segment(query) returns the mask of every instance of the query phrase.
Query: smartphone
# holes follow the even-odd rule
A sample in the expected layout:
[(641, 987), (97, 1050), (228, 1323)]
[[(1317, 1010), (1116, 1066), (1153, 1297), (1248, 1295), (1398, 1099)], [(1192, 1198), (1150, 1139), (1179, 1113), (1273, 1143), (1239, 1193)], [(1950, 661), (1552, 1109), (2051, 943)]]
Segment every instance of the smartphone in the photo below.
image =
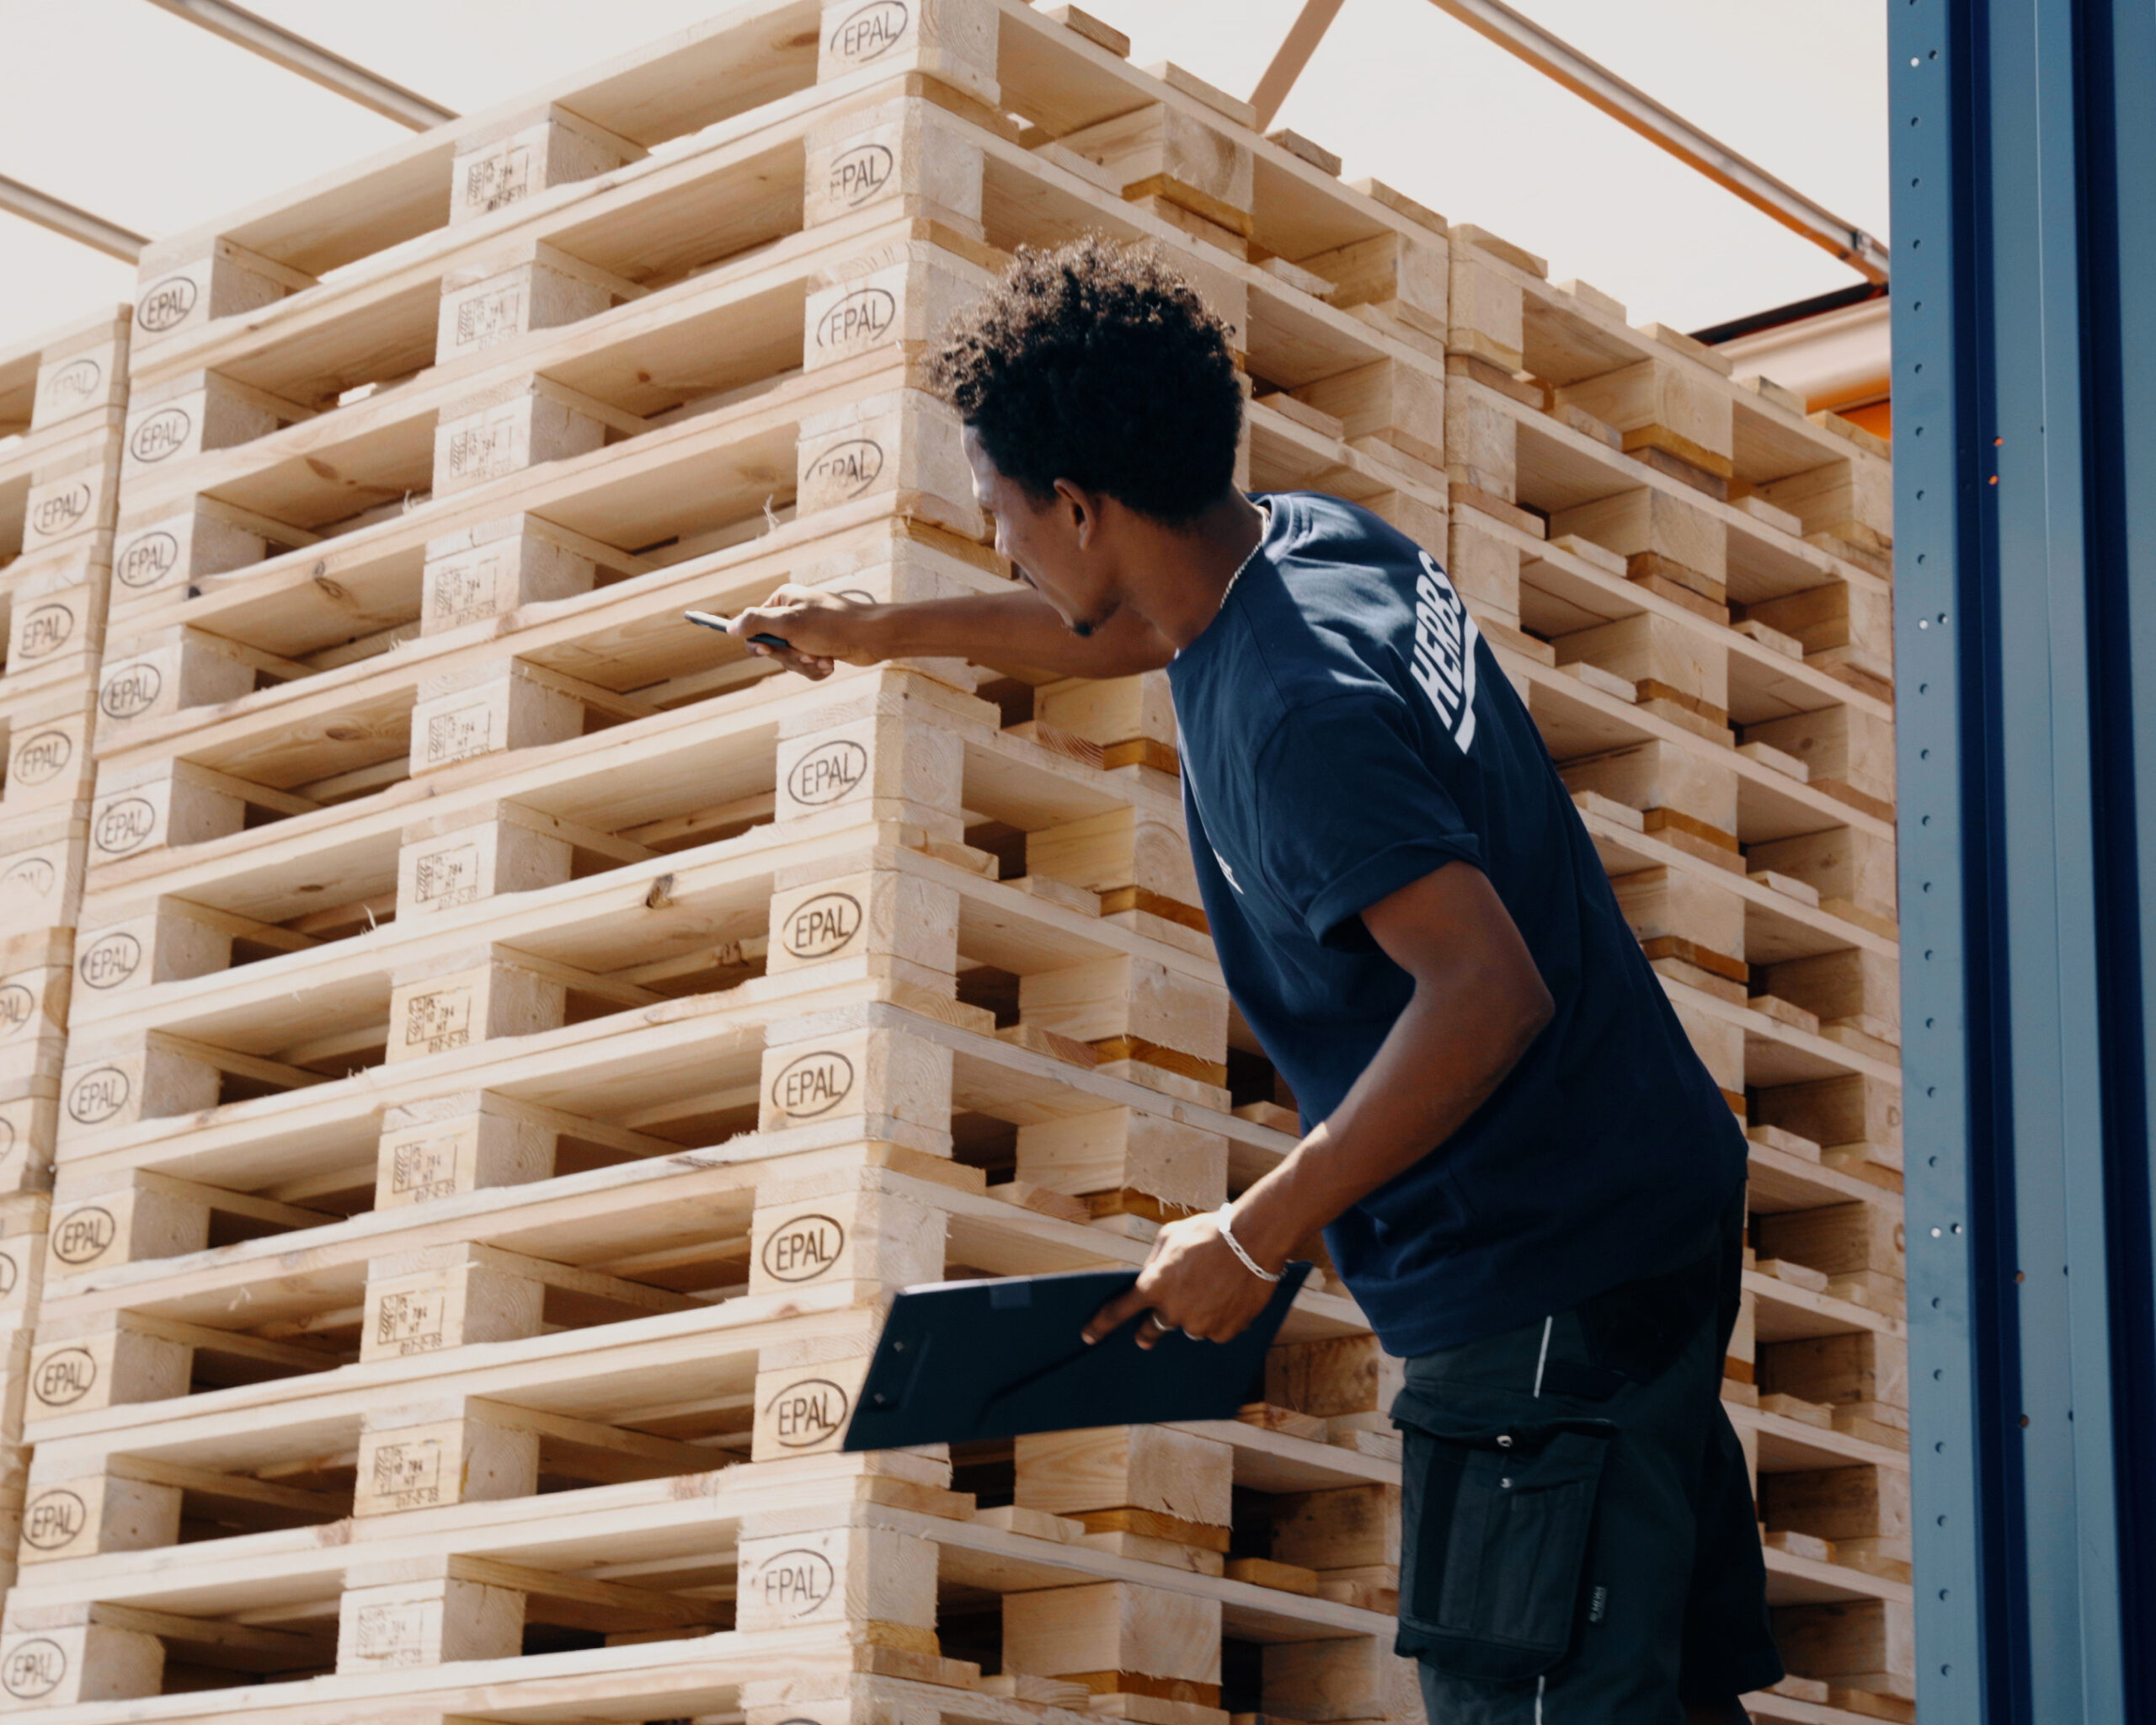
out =
[[(721, 632), (728, 632), (728, 620), (713, 614), (698, 610), (687, 610), (683, 615), (691, 622)], [(790, 644), (783, 638), (768, 633), (760, 633), (747, 638), (754, 642), (782, 650), (791, 650)]]

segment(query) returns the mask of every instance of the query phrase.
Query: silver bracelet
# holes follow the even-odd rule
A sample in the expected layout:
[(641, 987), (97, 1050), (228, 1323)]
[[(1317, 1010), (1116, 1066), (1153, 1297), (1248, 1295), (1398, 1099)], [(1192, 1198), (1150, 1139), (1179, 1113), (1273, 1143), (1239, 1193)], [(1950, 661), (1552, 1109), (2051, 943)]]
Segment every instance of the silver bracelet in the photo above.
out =
[(1219, 1234), (1246, 1268), (1253, 1274), (1267, 1284), (1277, 1284), (1282, 1280), (1281, 1274), (1265, 1271), (1232, 1233), (1231, 1224), (1234, 1204), (1232, 1199), (1224, 1204), (1215, 1212)]

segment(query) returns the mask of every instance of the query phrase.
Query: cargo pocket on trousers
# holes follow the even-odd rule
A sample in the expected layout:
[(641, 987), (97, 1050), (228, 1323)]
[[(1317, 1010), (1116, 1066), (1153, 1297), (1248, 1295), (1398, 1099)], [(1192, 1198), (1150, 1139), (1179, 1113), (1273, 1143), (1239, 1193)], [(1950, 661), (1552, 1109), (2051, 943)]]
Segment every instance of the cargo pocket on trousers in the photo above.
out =
[(1392, 1409), (1403, 1435), (1403, 1541), (1398, 1652), (1456, 1677), (1513, 1682), (1543, 1674), (1565, 1657), (1572, 1644), (1600, 1476), (1615, 1427), (1609, 1422), (1582, 1419), (1466, 1429), (1434, 1405), (1404, 1391)]

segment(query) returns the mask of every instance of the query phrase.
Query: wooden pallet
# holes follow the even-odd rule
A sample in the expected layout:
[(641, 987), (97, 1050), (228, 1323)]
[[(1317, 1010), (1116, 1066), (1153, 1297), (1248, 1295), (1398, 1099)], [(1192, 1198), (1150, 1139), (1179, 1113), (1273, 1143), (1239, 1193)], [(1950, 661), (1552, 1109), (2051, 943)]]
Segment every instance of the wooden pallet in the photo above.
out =
[(799, 580), (901, 600), (999, 586), (949, 415), (921, 387), (924, 341), (1016, 248), (1093, 229), (1163, 246), (1223, 312), (1251, 386), (1243, 480), (1350, 497), (1442, 553), (1548, 740), (1674, 1007), (1753, 1138), (1752, 1263), (1724, 1391), (1758, 1474), (1773, 1599), (1797, 1676), (1752, 1710), (1791, 1722), (1908, 1717), (1910, 1674), (1892, 785), (1891, 540), (1884, 447), (1478, 231), (1438, 218), (1172, 67), (1139, 71), (1096, 20), (1006, 0), (752, 0), (707, 24), (152, 248), (101, 440), (43, 446), (39, 483), (95, 469), (110, 613), (79, 676), (0, 679), (9, 756), (70, 751), (45, 786), (10, 769), (0, 934), (35, 1033), (0, 1118), (30, 1151), (0, 1161), (0, 1264), (42, 1265), (4, 1372), (30, 1449), (0, 1451), (0, 1514), (23, 1510), (22, 1572), (0, 1621), (0, 1708), (83, 1719), (817, 1718), (859, 1706), (992, 1721), (1417, 1718), (1410, 1669), (1390, 1656), (1400, 1484), (1388, 1367), (1335, 1281), (1305, 1292), (1244, 1422), (859, 1460), (830, 1453), (887, 1293), (912, 1279), (1137, 1263), (1161, 1221), (1246, 1188), (1294, 1143), (1294, 1104), (1225, 997), (1188, 870), (1165, 679), (1088, 684), (931, 660), (799, 685), (678, 622)]
[(0, 1589), (12, 1584), (29, 1450), (22, 1442), (29, 1362), (41, 1293), (73, 953), (85, 872), (95, 692), (114, 542), (129, 354), (127, 309), (118, 306), (0, 356)]
[(1898, 1027), (1892, 868), (1891, 538), (1884, 446), (1757, 378), (1733, 384), (1720, 356), (1664, 329), (1627, 329), (1620, 307), (1584, 285), (1550, 286), (1540, 260), (1475, 229), (1454, 229), (1447, 389), (1451, 568), (1527, 697), (1688, 1033), (1752, 1128), (1754, 1248), (1726, 1392), (1758, 1477), (1775, 1621), (1795, 1675), (1782, 1694), (1748, 1699), (1758, 1717), (1912, 1717), (1905, 1348), (1901, 1277)]
[(13, 712), (24, 691), (93, 678), (102, 638), (128, 374), (129, 341), (126, 309), (115, 307), (85, 323), (72, 325), (0, 356), (0, 639), (6, 643), (0, 694)]

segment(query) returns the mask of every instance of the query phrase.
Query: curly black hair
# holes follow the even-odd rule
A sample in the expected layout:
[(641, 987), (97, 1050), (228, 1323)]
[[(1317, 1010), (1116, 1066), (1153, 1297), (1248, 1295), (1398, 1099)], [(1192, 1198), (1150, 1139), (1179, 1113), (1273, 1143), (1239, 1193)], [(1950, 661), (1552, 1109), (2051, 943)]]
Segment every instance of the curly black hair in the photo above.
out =
[(1181, 527), (1219, 500), (1231, 484), (1243, 406), (1226, 326), (1193, 286), (1149, 247), (1120, 245), (1095, 234), (1051, 250), (1022, 247), (1001, 287), (954, 319), (941, 336), (930, 363), (931, 384), (978, 433), (997, 469), (1040, 501), (1051, 498), (1058, 478), (1109, 495), (1135, 512)]

